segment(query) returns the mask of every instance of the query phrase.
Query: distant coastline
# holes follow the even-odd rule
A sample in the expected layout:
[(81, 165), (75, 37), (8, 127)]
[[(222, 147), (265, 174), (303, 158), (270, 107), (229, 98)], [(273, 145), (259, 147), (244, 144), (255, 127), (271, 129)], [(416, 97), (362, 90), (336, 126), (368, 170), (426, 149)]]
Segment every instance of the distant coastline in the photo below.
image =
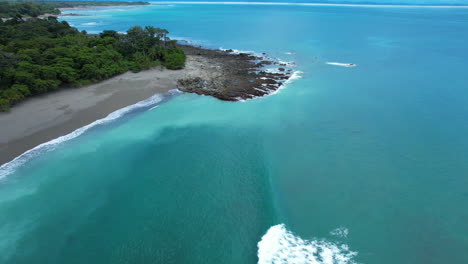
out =
[[(93, 8), (112, 7), (133, 7), (152, 6), (167, 6), (165, 5), (153, 4), (147, 3), (149, 4), (133, 5), (97, 5), (89, 6), (87, 5), (70, 7), (57, 8), (62, 11), (73, 10), (91, 9)], [(62, 16), (64, 16), (64, 14), (59, 15)]]

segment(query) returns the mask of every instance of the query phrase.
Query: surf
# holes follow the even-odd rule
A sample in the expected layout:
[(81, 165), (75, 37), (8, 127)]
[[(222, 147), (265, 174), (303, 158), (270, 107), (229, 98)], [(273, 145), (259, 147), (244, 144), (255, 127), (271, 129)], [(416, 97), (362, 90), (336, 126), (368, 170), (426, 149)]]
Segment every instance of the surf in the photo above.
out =
[(357, 65), (353, 63), (348, 63), (332, 62), (326, 62), (326, 64), (335, 66), (348, 67), (356, 67)]
[(345, 264), (357, 264), (354, 260), (358, 253), (350, 250), (348, 245), (335, 243), (322, 239), (307, 240), (302, 238), (287, 230), (284, 224), (280, 224), (271, 227), (261, 239), (258, 243), (258, 264)]
[(93, 128), (102, 125), (108, 124), (115, 121), (124, 116), (136, 110), (147, 108), (151, 110), (160, 104), (166, 97), (180, 93), (178, 90), (172, 90), (165, 94), (156, 94), (146, 99), (115, 111), (109, 114), (105, 117), (97, 120), (83, 127), (77, 129), (70, 133), (51, 140), (35, 147), (23, 153), (11, 161), (0, 166), (0, 180), (4, 179), (18, 168), (30, 160), (42, 154), (56, 149), (59, 145), (78, 137)]

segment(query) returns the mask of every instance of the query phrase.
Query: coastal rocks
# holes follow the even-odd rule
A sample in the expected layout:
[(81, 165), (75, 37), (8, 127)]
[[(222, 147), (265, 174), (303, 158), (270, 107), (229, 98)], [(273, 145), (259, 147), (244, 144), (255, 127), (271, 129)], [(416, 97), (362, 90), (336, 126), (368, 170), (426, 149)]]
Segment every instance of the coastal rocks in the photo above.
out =
[(67, 14), (63, 14), (59, 15), (62, 17), (69, 16), (77, 17), (86, 16), (91, 16), (89, 15), (81, 14), (69, 13)]
[(234, 54), (229, 50), (224, 51), (205, 49), (198, 47), (183, 45), (179, 45), (187, 55), (187, 58), (190, 62), (191, 67), (198, 67), (195, 69), (189, 69), (190, 73), (177, 81), (179, 90), (186, 92), (212, 96), (222, 100), (231, 101), (236, 101), (248, 99), (266, 95), (271, 93), (278, 89), (291, 75), (291, 71), (287, 71), (283, 68), (272, 71), (268, 71), (262, 68), (268, 65), (278, 65), (278, 63), (247, 53)]

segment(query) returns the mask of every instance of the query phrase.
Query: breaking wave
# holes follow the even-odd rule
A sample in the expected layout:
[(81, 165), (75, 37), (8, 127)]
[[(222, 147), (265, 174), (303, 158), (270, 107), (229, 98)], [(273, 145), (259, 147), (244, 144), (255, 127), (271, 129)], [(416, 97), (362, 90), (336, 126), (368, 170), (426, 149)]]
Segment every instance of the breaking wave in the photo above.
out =
[(349, 233), (349, 230), (347, 228), (343, 227), (339, 227), (329, 233), (332, 235), (340, 238), (347, 238)]
[(353, 63), (348, 63), (332, 62), (326, 62), (326, 64), (335, 66), (346, 67), (356, 67), (357, 65)]
[(302, 75), (300, 75), (304, 72), (296, 70), (298, 71), (294, 71), (292, 75), (276, 90), (269, 94), (270, 95), (277, 94), (280, 90), (284, 89), (287, 85), (297, 80), (302, 78)]
[(92, 25), (96, 25), (99, 23), (97, 22), (88, 22), (80, 24), (82, 25), (91, 26)]
[(338, 244), (325, 240), (306, 240), (299, 237), (287, 230), (284, 224), (280, 224), (271, 227), (258, 243), (258, 264), (357, 264), (353, 259), (357, 254), (357, 252), (350, 251), (346, 244)]
[[(164, 100), (165, 95), (161, 94), (156, 94), (135, 104), (122, 108), (111, 113), (104, 118), (97, 120), (90, 124), (77, 129), (70, 133), (39, 145), (25, 152), (10, 162), (0, 166), (0, 180), (5, 177), (14, 172), (17, 168), (33, 158), (43, 153), (51, 151), (61, 144), (77, 137), (94, 127), (112, 122), (129, 113), (137, 109), (148, 107), (153, 107)], [(177, 90), (173, 90), (168, 93), (168, 95), (173, 95), (180, 92)]]

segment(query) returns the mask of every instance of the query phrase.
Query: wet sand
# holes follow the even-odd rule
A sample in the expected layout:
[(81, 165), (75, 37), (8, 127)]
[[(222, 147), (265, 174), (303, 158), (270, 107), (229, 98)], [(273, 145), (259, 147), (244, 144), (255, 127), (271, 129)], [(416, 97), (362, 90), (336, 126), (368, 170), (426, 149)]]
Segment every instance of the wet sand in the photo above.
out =
[(156, 69), (152, 69), (136, 73), (128, 72), (99, 83), (79, 88), (69, 88), (37, 97), (31, 98), (15, 106), (8, 113), (0, 113), (0, 164), (8, 162), (28, 150), (40, 144), (71, 132), (106, 116), (110, 113), (124, 107), (138, 102), (158, 93), (164, 93), (177, 87), (177, 80), (187, 74), (187, 70), (180, 70), (176, 71)]
[(0, 165), (9, 162), (26, 151), (46, 142), (69, 133), (104, 117), (117, 110), (136, 103), (157, 94), (165, 93), (173, 89), (177, 89), (188, 92), (212, 96), (222, 100), (235, 101), (248, 99), (269, 94), (279, 88), (283, 82), (289, 78), (291, 74), (290, 69), (279, 73), (270, 73), (260, 70), (265, 65), (276, 65), (280, 67), (285, 66), (269, 61), (254, 62), (262, 58), (246, 54), (232, 54), (228, 51), (210, 50), (191, 46), (181, 45), (187, 55), (186, 67), (181, 70), (170, 70), (157, 68), (135, 73), (128, 72), (99, 83), (79, 88), (68, 88), (44, 95), (31, 98), (15, 106), (8, 112), (0, 112)]

